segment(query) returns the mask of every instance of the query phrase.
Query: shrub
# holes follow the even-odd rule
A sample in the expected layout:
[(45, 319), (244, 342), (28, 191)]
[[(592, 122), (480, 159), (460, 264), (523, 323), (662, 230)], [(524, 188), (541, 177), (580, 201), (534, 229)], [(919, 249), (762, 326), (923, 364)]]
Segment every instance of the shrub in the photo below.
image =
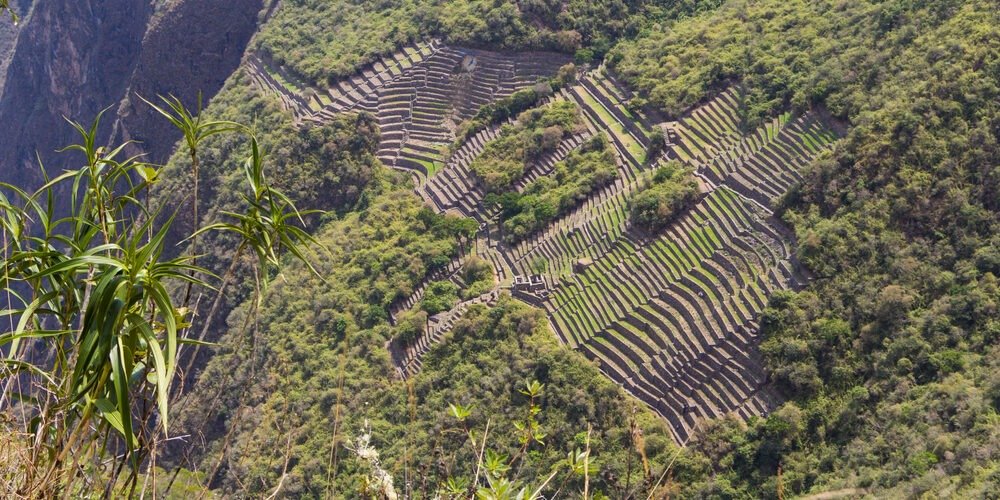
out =
[(522, 193), (511, 192), (489, 199), (500, 204), (502, 226), (505, 232), (504, 237), (511, 242), (519, 241), (543, 227), (559, 216), (569, 212), (596, 190), (610, 183), (618, 175), (615, 154), (611, 149), (607, 140), (603, 135), (598, 135), (571, 153), (562, 161), (556, 164), (552, 174), (538, 179), (527, 185)]
[(428, 313), (422, 310), (411, 310), (403, 313), (397, 318), (397, 322), (395, 330), (394, 340), (402, 345), (411, 345), (423, 332), (428, 319)]
[(633, 224), (648, 231), (659, 231), (666, 227), (677, 215), (690, 206), (696, 201), (699, 193), (698, 185), (692, 173), (679, 167), (675, 164), (669, 164), (656, 171), (651, 183), (637, 193), (630, 201), (630, 217)]
[(488, 143), (482, 154), (473, 161), (470, 167), (484, 185), (488, 193), (499, 193), (509, 189), (514, 182), (523, 176), (528, 163), (542, 155), (555, 149), (562, 140), (581, 126), (581, 118), (575, 105), (571, 102), (561, 101), (551, 105), (527, 110), (521, 113), (515, 125), (505, 126), (498, 137)]
[(450, 281), (436, 281), (429, 284), (421, 303), (421, 308), (429, 315), (433, 315), (451, 309), (457, 303), (458, 295), (458, 286)]

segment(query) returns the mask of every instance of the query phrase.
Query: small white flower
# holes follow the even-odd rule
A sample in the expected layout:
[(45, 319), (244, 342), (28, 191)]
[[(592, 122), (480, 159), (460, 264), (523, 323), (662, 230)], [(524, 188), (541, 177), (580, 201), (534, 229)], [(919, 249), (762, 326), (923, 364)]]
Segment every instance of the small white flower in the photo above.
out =
[(371, 438), (370, 424), (366, 418), (364, 424), (362, 433), (355, 438), (353, 446), (349, 445), (344, 447), (353, 452), (362, 460), (368, 463), (371, 468), (371, 473), (369, 477), (369, 484), (380, 491), (388, 500), (398, 500), (398, 495), (395, 490), (392, 476), (381, 467), (378, 451), (370, 444)]

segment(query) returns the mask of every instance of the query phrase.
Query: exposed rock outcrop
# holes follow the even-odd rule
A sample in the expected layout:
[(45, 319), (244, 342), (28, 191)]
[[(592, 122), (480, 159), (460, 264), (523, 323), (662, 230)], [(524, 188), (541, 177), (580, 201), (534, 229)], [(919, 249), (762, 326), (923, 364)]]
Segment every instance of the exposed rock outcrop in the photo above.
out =
[[(69, 155), (56, 159), (52, 153), (73, 139), (74, 131), (63, 122), (63, 116), (85, 121), (92, 119), (101, 109), (119, 101), (125, 90), (136, 61), (151, 10), (148, 0), (54, 0), (39, 3), (19, 33), (0, 102), (0, 121), (6, 130), (0, 136), (0, 179), (28, 186), (35, 185), (40, 177), (34, 157), (36, 150), (50, 171), (57, 171), (71, 159)], [(109, 121), (104, 130), (111, 130)]]
[(27, 21), (30, 14), (30, 9), (32, 4), (32, 0), (14, 0), (9, 3), (13, 11), (19, 17), (19, 23), (15, 24), (12, 17), (6, 14), (0, 15), (0, 91), (2, 91), (6, 77), (7, 70), (15, 44), (20, 25)]
[(262, 8), (262, 0), (182, 0), (154, 19), (143, 41), (143, 46), (128, 89), (119, 109), (119, 122), (116, 127), (115, 141), (134, 140), (140, 142), (149, 160), (162, 163), (170, 154), (178, 137), (174, 128), (136, 96), (142, 96), (153, 101), (157, 95), (174, 95), (193, 108), (201, 92), (205, 103), (220, 90), (226, 80), (239, 64), (247, 44), (256, 29), (259, 14)]
[(167, 4), (158, 13), (150, 0), (53, 0), (37, 3), (30, 19), (20, 28), (0, 102), (0, 123), (5, 124), (0, 143), (0, 179), (30, 186), (37, 185), (40, 176), (35, 159), (36, 151), (50, 172), (56, 172), (76, 161), (71, 155), (54, 155), (55, 150), (73, 141), (75, 132), (63, 122), (63, 116), (87, 123), (102, 109), (113, 105), (125, 114), (117, 122), (109, 118), (102, 125), (100, 138), (141, 140), (150, 161), (164, 162), (179, 135), (160, 119), (154, 119), (148, 106), (134, 106), (136, 92), (151, 98), (158, 94), (174, 94), (191, 104), (201, 90), (206, 101), (217, 92), (240, 61), (246, 45), (256, 28), (263, 0), (181, 0)]

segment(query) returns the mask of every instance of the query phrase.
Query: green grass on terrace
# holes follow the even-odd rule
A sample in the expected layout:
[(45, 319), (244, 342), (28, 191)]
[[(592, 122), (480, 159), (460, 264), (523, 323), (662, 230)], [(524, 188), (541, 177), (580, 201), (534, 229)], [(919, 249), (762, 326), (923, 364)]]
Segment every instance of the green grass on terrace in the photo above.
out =
[(302, 95), (303, 89), (284, 78), (279, 72), (272, 69), (265, 64), (263, 66), (266, 72), (288, 91), (297, 95)]
[(633, 122), (639, 130), (648, 135), (650, 131), (645, 125), (643, 120), (641, 120), (633, 113), (624, 106), (620, 104), (621, 99), (620, 97), (609, 92), (608, 85), (605, 86), (606, 80), (595, 78), (591, 78), (592, 81), (597, 92), (606, 97), (625, 117)]
[(581, 86), (577, 90), (587, 106), (591, 109), (599, 116), (604, 128), (610, 131), (619, 139), (628, 151), (634, 157), (641, 163), (646, 162), (646, 152), (644, 147), (636, 141), (620, 122), (600, 103), (590, 95), (586, 89)]

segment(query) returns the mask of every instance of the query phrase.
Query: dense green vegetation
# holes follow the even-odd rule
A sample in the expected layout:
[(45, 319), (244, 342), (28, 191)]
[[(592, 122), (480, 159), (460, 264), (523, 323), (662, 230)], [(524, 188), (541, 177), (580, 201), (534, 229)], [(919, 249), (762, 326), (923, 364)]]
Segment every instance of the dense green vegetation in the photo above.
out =
[[(260, 322), (246, 329), (244, 323), (236, 318), (250, 313), (256, 305), (248, 302), (230, 318), (231, 331), (223, 341), (224, 350), (215, 356), (201, 379), (204, 386), (192, 395), (192, 403), (184, 406), (189, 413), (180, 418), (194, 430), (224, 424), (233, 429), (251, 430), (255, 425), (228, 414), (242, 408), (256, 408), (256, 418), (265, 418), (270, 411), (263, 405), (270, 397), (283, 398), (300, 394), (309, 398), (294, 404), (312, 408), (310, 412), (323, 412), (332, 408), (340, 381), (338, 375), (348, 368), (345, 364), (367, 363), (370, 356), (385, 357), (384, 348), (364, 347), (368, 353), (344, 358), (336, 349), (355, 349), (366, 338), (387, 332), (387, 306), (396, 299), (410, 294), (417, 283), (428, 271), (447, 262), (458, 250), (457, 238), (452, 234), (434, 231), (420, 215), (421, 207), (417, 198), (408, 192), (391, 191), (377, 197), (366, 209), (325, 225), (316, 236), (325, 250), (323, 259), (315, 263), (319, 276), (291, 268), (283, 273), (284, 279), (274, 284)], [(279, 369), (268, 377), (284, 377), (289, 384), (307, 383), (324, 389), (289, 394), (272, 392), (255, 377), (265, 368), (264, 373)], [(376, 378), (350, 377), (348, 382), (368, 386)], [(213, 401), (201, 399), (224, 388), (223, 399)], [(310, 425), (327, 428), (327, 419), (315, 418)], [(300, 340), (289, 335), (293, 330), (307, 337)], [(205, 454), (206, 465), (214, 461), (214, 455)], [(272, 451), (279, 453), (285, 448), (273, 447)], [(310, 290), (305, 295), (293, 290)], [(268, 425), (285, 425), (280, 420)], [(381, 324), (379, 331), (369, 330)]]
[[(594, 466), (591, 488), (613, 497), (621, 497), (627, 484), (632, 489), (639, 488), (648, 475), (641, 464), (643, 455), (649, 462), (650, 472), (660, 470), (675, 449), (663, 424), (645, 413), (631, 418), (631, 404), (623, 398), (620, 391), (593, 367), (579, 361), (578, 355), (560, 348), (545, 326), (544, 314), (506, 297), (494, 309), (476, 305), (454, 329), (448, 339), (426, 356), (423, 371), (411, 382), (416, 420), (386, 452), (398, 452), (409, 448), (416, 470), (427, 470), (433, 482), (435, 456), (446, 459), (445, 469), (453, 476), (468, 476), (475, 462), (469, 448), (444, 428), (434, 425), (435, 421), (447, 420), (447, 405), (457, 404), (471, 409), (473, 422), (481, 429), (488, 419), (491, 423), (490, 440), (509, 456), (515, 456), (521, 434), (515, 425), (524, 419), (526, 399), (519, 391), (528, 381), (537, 381), (545, 385), (538, 416), (544, 443), (532, 443), (524, 463), (519, 466), (519, 475), (538, 485), (567, 453), (586, 448), (588, 425), (592, 426), (590, 437), (591, 459)], [(564, 486), (570, 491), (580, 491), (582, 484), (581, 477)], [(642, 442), (630, 434), (630, 421), (642, 432)], [(548, 491), (556, 491), (556, 483)]]
[(427, 325), (429, 316), (423, 309), (416, 308), (400, 313), (396, 320), (395, 330), (392, 339), (397, 345), (406, 346), (410, 345), (420, 337)]
[(649, 182), (640, 189), (630, 200), (630, 217), (633, 224), (648, 231), (654, 232), (664, 229), (673, 221), (674, 217), (693, 204), (697, 199), (699, 192), (698, 184), (692, 173), (676, 163), (670, 163), (656, 170)]
[[(997, 174), (998, 19), (987, 2), (791, 2), (729, 3), (715, 11), (649, 29), (614, 49), (610, 62), (620, 77), (641, 91), (633, 106), (647, 103), (674, 115), (734, 82), (741, 82), (747, 92), (741, 114), (747, 128), (787, 107), (828, 109), (852, 127), (844, 143), (810, 170), (802, 187), (785, 198), (782, 213), (799, 235), (800, 257), (817, 277), (809, 291), (776, 296), (763, 321), (766, 338), (763, 348), (776, 381), (793, 401), (764, 420), (707, 422), (674, 466), (677, 492), (722, 496), (766, 496), (777, 489), (777, 465), (781, 463), (786, 493), (859, 487), (911, 497), (925, 491), (961, 491), (965, 497), (988, 491), (997, 483), (997, 455), (988, 444), (997, 440), (997, 291), (995, 283), (1000, 178)], [(280, 475), (281, 433), (238, 424), (236, 435), (246, 442), (243, 463), (270, 456), (269, 485)], [(308, 473), (303, 464), (319, 467), (329, 455), (328, 446), (295, 444), (299, 484), (323, 480), (324, 472)], [(313, 384), (295, 364), (275, 365), (267, 369), (297, 387)], [(352, 393), (381, 380), (349, 369)], [(329, 410), (307, 420), (322, 420), (327, 441), (332, 424)], [(359, 357), (385, 356), (380, 350), (352, 347)], [(285, 343), (280, 359), (305, 359)], [(233, 397), (224, 416), (237, 415), (241, 399)], [(401, 446), (389, 431), (378, 432), (388, 446)], [(434, 410), (441, 413), (448, 396), (443, 391)], [(377, 405), (354, 404), (354, 413)], [(336, 356), (317, 347), (314, 356)], [(277, 402), (264, 414), (277, 415)], [(236, 487), (235, 479), (216, 483)]]
[(471, 299), (482, 295), (492, 289), (495, 281), (492, 266), (489, 262), (482, 258), (477, 256), (471, 256), (465, 261), (460, 275), (463, 285), (460, 291), (460, 295), (463, 300)]
[[(407, 191), (390, 191), (377, 196), (368, 209), (324, 226), (316, 237), (331, 255), (316, 264), (322, 279), (297, 264), (284, 269), (284, 280), (273, 285), (262, 307), (259, 323), (245, 330), (241, 317), (254, 306), (249, 303), (229, 318), (233, 327), (187, 402), (177, 431), (211, 438), (207, 449), (195, 450), (202, 469), (213, 472), (220, 486), (235, 494), (260, 495), (272, 490), (284, 474), (283, 495), (354, 495), (363, 489), (368, 466), (341, 448), (345, 441), (362, 433), (367, 420), (376, 446), (397, 479), (420, 471), (427, 485), (413, 484), (411, 488), (433, 488), (447, 476), (469, 476), (472, 471), (461, 441), (440, 427), (451, 402), (471, 408), (475, 422), (491, 420), (499, 448), (516, 450), (512, 425), (524, 402), (517, 389), (532, 378), (546, 385), (540, 421), (549, 438), (526, 458), (521, 474), (531, 480), (582, 443), (588, 423), (593, 424), (592, 447), (601, 467), (615, 471), (620, 483), (629, 464), (628, 404), (619, 390), (575, 354), (560, 348), (544, 327), (544, 315), (509, 299), (494, 309), (476, 308), (452, 333), (452, 339), (431, 351), (420, 374), (408, 385), (385, 377), (391, 370), (384, 345), (392, 331), (386, 321), (384, 307), (393, 297), (383, 289), (407, 290), (433, 263), (441, 247), (457, 248), (453, 235), (432, 235), (421, 221), (419, 199)], [(646, 452), (653, 464), (662, 464), (672, 448), (663, 425), (642, 413)], [(643, 473), (637, 455), (633, 457), (631, 487), (639, 486)], [(457, 454), (442, 471), (433, 466), (439, 458)], [(232, 431), (239, 439), (227, 449), (223, 436)], [(623, 485), (607, 484), (595, 476), (593, 481), (607, 491)], [(285, 456), (297, 457), (285, 471)]]
[(555, 164), (553, 172), (528, 184), (522, 192), (507, 192), (495, 198), (500, 207), (504, 236), (508, 241), (516, 242), (544, 227), (558, 217), (569, 212), (596, 190), (612, 182), (617, 176), (616, 156), (606, 137), (598, 135), (572, 152), (563, 160)]
[(434, 281), (429, 284), (420, 305), (421, 309), (430, 315), (433, 315), (450, 309), (455, 306), (458, 300), (459, 287), (450, 281)]
[(355, 2), (343, 0), (290, 0), (283, 3), (257, 38), (256, 45), (292, 71), (310, 81), (320, 83), (348, 76), (358, 67), (409, 43), (429, 37), (438, 37), (447, 43), (478, 46), (494, 49), (543, 49), (574, 53), (579, 50), (578, 62), (599, 62), (616, 37), (625, 33), (635, 33), (655, 19), (674, 17), (718, 5), (721, 0), (655, 0), (639, 2), (626, 2), (622, 0), (536, 0), (526, 1), (504, 0), (436, 0), (425, 2), (414, 0), (398, 0), (390, 2)]
[[(233, 83), (206, 112), (214, 117), (262, 113), (261, 136), (282, 145), (273, 150), (290, 152), (273, 180), (309, 200), (309, 207), (320, 206), (335, 211), (313, 223), (320, 245), (313, 254), (318, 276), (299, 264), (284, 268), (262, 302), (246, 301), (228, 317), (228, 330), (195, 385), (181, 402), (172, 433), (192, 433), (194, 445), (179, 442), (160, 460), (200, 471), (204, 476), (181, 473), (188, 482), (204, 477), (214, 487), (240, 494), (266, 494), (279, 486), (283, 495), (358, 495), (371, 474), (368, 464), (347, 450), (370, 422), (372, 439), (398, 481), (418, 463), (427, 468), (438, 452), (457, 453), (465, 448), (447, 432), (438, 442), (410, 437), (439, 432), (450, 402), (471, 407), (473, 422), (480, 426), (484, 415), (517, 414), (525, 405), (518, 389), (530, 378), (545, 384), (540, 424), (549, 437), (540, 456), (532, 452), (519, 478), (537, 485), (533, 472), (547, 468), (582, 444), (587, 422), (594, 422), (593, 453), (599, 464), (632, 470), (629, 488), (638, 488), (646, 475), (636, 452), (629, 458), (629, 407), (621, 392), (578, 356), (561, 349), (543, 328), (540, 314), (510, 301), (490, 317), (510, 318), (490, 326), (480, 320), (470, 330), (478, 352), (507, 367), (495, 386), (464, 387), (460, 399), (453, 386), (436, 388), (437, 381), (469, 376), (464, 364), (427, 360), (412, 397), (406, 384), (386, 378), (392, 371), (384, 344), (393, 335), (412, 340), (423, 328), (428, 313), (423, 310), (403, 314), (393, 329), (387, 322), (387, 306), (412, 293), (419, 280), (457, 254), (476, 226), (472, 221), (433, 214), (410, 191), (392, 187), (403, 180), (372, 163), (375, 133), (366, 118), (348, 115), (323, 130), (290, 128), (291, 117), (278, 111), (274, 99)], [(202, 148), (205, 197), (222, 210), (230, 204), (226, 187), (239, 173), (228, 169), (232, 145), (221, 137), (206, 140)], [(443, 286), (448, 302), (482, 292), (494, 285), (491, 266), (473, 257), (460, 274), (465, 287)], [(643, 411), (637, 418), (648, 431), (647, 445), (653, 465), (662, 464), (671, 447), (662, 426)], [(174, 200), (188, 164), (180, 155), (167, 165), (161, 198)], [(205, 239), (206, 263), (214, 265), (211, 255), (226, 252), (225, 241)], [(469, 462), (457, 459), (447, 474), (470, 479)], [(341, 181), (328, 186), (326, 173), (361, 172), (357, 177), (340, 174)], [(510, 448), (498, 432), (495, 448), (511, 456), (518, 450)], [(555, 123), (567, 122), (576, 112), (571, 109), (552, 114)], [(594, 488), (625, 487), (607, 484), (594, 477)], [(512, 426), (512, 420), (498, 419), (492, 425)], [(465, 350), (452, 348), (450, 356), (464, 356)], [(581, 394), (606, 394), (597, 401)], [(425, 476), (428, 481), (444, 481), (443, 476)], [(575, 421), (564, 412), (575, 407)], [(285, 470), (285, 456), (293, 459)]]
[(552, 104), (526, 111), (519, 115), (515, 124), (504, 126), (499, 136), (487, 144), (485, 150), (470, 164), (470, 170), (476, 174), (483, 183), (488, 193), (499, 193), (507, 190), (524, 175), (529, 163), (547, 153), (555, 150), (563, 139), (574, 133), (583, 124), (579, 111), (573, 103), (566, 101), (558, 101)]
[[(100, 490), (107, 496), (133, 496), (143, 481), (140, 465), (153, 463), (168, 435), (176, 374), (185, 372), (180, 361), (182, 346), (199, 345), (232, 277), (228, 271), (221, 279), (197, 264), (196, 242), (202, 234), (230, 234), (236, 247), (230, 269), (234, 269), (244, 254), (250, 257), (258, 297), (266, 288), (283, 252), (304, 263), (306, 245), (315, 241), (304, 231), (302, 215), (288, 197), (266, 179), (265, 156), (253, 131), (236, 122), (208, 120), (189, 111), (176, 99), (164, 98), (158, 103), (148, 103), (182, 132), (185, 147), (179, 148), (191, 162), (193, 183), (199, 185), (200, 143), (210, 137), (246, 135), (238, 204), (210, 224), (202, 223), (198, 196), (191, 201), (191, 228), (185, 238), (193, 252), (172, 258), (165, 251), (177, 212), (158, 220), (170, 207), (150, 204), (149, 194), (161, 180), (162, 170), (124, 154), (128, 144), (99, 147), (100, 113), (89, 127), (69, 121), (80, 137), (60, 152), (75, 155), (82, 166), (54, 176), (32, 194), (5, 182), (0, 188), (0, 231), (3, 240), (2, 279), (9, 329), (0, 334), (0, 346), (4, 347), (0, 429), (4, 437), (3, 496), (89, 496)], [(195, 285), (217, 296), (208, 315), (192, 315), (191, 293), (173, 294), (176, 289), (191, 290)], [(59, 200), (64, 192), (72, 193), (64, 206)]]
[[(373, 149), (377, 142), (378, 126), (370, 115), (344, 114), (328, 123), (313, 127), (295, 127), (290, 113), (283, 110), (278, 99), (253, 87), (245, 74), (239, 71), (213, 101), (205, 115), (214, 119), (229, 120), (250, 117), (262, 143), (267, 145), (268, 158), (275, 165), (274, 180), (300, 205), (337, 212), (351, 209), (359, 202), (365, 187), (375, 175)], [(241, 182), (238, 173), (241, 156), (234, 153), (239, 143), (230, 137), (211, 137), (199, 147), (206, 179), (202, 186), (202, 197), (215, 200), (212, 210), (225, 210), (233, 198), (231, 184)], [(176, 154), (166, 167), (165, 185), (157, 194), (171, 199), (172, 203), (182, 203), (190, 180), (184, 172), (190, 169), (189, 158)]]
[(482, 107), (474, 117), (459, 124), (454, 145), (461, 145), (464, 141), (490, 126), (501, 123), (512, 117), (516, 117), (525, 111), (538, 105), (543, 98), (552, 95), (552, 86), (546, 83), (542, 82), (533, 88), (522, 89), (515, 92), (509, 96), (486, 105)]
[[(640, 91), (639, 104), (650, 104), (675, 116), (726, 85), (741, 81), (748, 91), (743, 114), (749, 128), (761, 119), (789, 107), (803, 109), (822, 103), (837, 117), (857, 117), (867, 105), (867, 91), (889, 80), (916, 86), (920, 83), (892, 73), (887, 62), (905, 65), (900, 56), (904, 48), (921, 43), (923, 52), (916, 66), (931, 65), (950, 67), (956, 50), (961, 50), (960, 39), (977, 45), (989, 39), (991, 35), (959, 20), (953, 22), (967, 27), (971, 32), (945, 43), (959, 44), (931, 47), (926, 38), (932, 31), (942, 29), (961, 11), (977, 11), (977, 6), (953, 0), (912, 2), (894, 1), (839, 2), (727, 3), (712, 13), (688, 21), (658, 25), (634, 41), (621, 42), (609, 57), (609, 63), (623, 79)], [(979, 9), (981, 16), (989, 16), (990, 8)], [(910, 75), (921, 74), (914, 66), (907, 70)], [(895, 87), (898, 92), (918, 89)]]
[(775, 297), (764, 319), (765, 352), (776, 381), (794, 401), (746, 433), (730, 426), (701, 439), (730, 441), (717, 455), (717, 470), (733, 493), (774, 491), (777, 464), (782, 464), (786, 491), (801, 492), (858, 486), (909, 497), (932, 491), (974, 497), (996, 488), (999, 455), (990, 445), (998, 436), (996, 360), (998, 304), (996, 253), (1000, 186), (998, 137), (1000, 112), (1000, 13), (986, 1), (946, 1), (733, 2), (715, 12), (675, 24), (619, 46), (612, 58), (615, 68), (641, 91), (641, 98), (673, 115), (733, 81), (741, 81), (747, 90), (745, 119), (752, 123), (789, 105), (800, 108), (823, 106), (852, 126), (843, 144), (812, 167), (802, 187), (786, 198), (782, 211), (799, 236), (799, 255), (817, 277), (809, 291)]
[(459, 145), (467, 139), (490, 126), (502, 123), (509, 118), (517, 116), (531, 108), (538, 106), (543, 99), (552, 95), (564, 86), (576, 80), (576, 66), (571, 63), (561, 67), (556, 76), (548, 81), (540, 81), (533, 87), (519, 90), (508, 96), (482, 106), (474, 117), (461, 123), (456, 130), (456, 139), (455, 144)]
[[(413, 340), (427, 321), (426, 309), (403, 314), (392, 328), (386, 310), (467, 246), (476, 223), (431, 213), (409, 189), (405, 180), (375, 162), (377, 130), (370, 116), (347, 114), (322, 127), (297, 127), (275, 98), (260, 94), (238, 73), (212, 102), (207, 117), (255, 122), (256, 136), (270, 153), (271, 181), (302, 208), (331, 210), (305, 221), (319, 242), (308, 257), (318, 272), (288, 257), (255, 273), (232, 234), (200, 237), (198, 263), (222, 276), (231, 260), (241, 263), (210, 337), (220, 342), (195, 383), (187, 385), (168, 433), (192, 438), (173, 441), (158, 465), (198, 470), (180, 473), (175, 492), (209, 485), (233, 496), (358, 496), (372, 491), (372, 465), (350, 450), (367, 434), (400, 491), (431, 495), (449, 478), (471, 479), (476, 461), (450, 403), (470, 410), (466, 420), (477, 432), (490, 423), (490, 448), (512, 457), (519, 455), (517, 423), (534, 403), (521, 391), (530, 380), (543, 383), (537, 420), (545, 445), (532, 441), (512, 478), (536, 486), (577, 449), (590, 448), (597, 467), (589, 487), (615, 498), (648, 493), (661, 473), (668, 479), (657, 493), (708, 498), (768, 497), (854, 488), (889, 497), (949, 495), (972, 499), (996, 493), (1000, 478), (1000, 285), (1000, 13), (989, 0), (777, 0), (712, 2), (396, 1), (388, 3), (288, 0), (262, 29), (256, 44), (297, 74), (317, 83), (351, 73), (357, 66), (425, 35), (496, 48), (547, 48), (575, 52), (579, 63), (596, 62), (607, 51), (610, 70), (638, 91), (631, 107), (651, 106), (674, 117), (733, 83), (745, 90), (740, 116), (746, 130), (790, 108), (832, 113), (850, 126), (846, 139), (810, 167), (801, 186), (782, 199), (778, 214), (795, 229), (798, 256), (814, 277), (806, 291), (775, 294), (762, 318), (762, 350), (774, 382), (789, 401), (764, 419), (707, 421), (680, 452), (660, 423), (579, 356), (555, 344), (541, 312), (505, 298), (494, 309), (475, 305), (444, 342), (428, 352), (421, 372), (407, 382), (397, 381), (385, 345), (392, 336)], [(472, 167), (494, 195), (508, 192), (529, 161), (550, 150), (580, 123), (573, 105), (561, 103), (523, 113)], [(526, 232), (606, 177), (604, 152), (577, 152), (561, 166), (564, 183), (534, 185), (504, 207), (509, 233)], [(217, 135), (200, 144), (203, 222), (219, 221), (245, 205), (239, 194), (247, 143), (237, 135)], [(686, 173), (666, 166), (632, 201), (634, 222), (655, 229), (694, 194)], [(162, 170), (152, 202), (179, 209), (168, 237), (180, 242), (200, 224), (189, 215), (190, 159), (183, 150)], [(465, 290), (443, 285), (432, 297), (452, 304), (487, 286), (482, 264), (464, 270)], [(539, 101), (525, 94), (478, 117), (493, 122)], [(71, 297), (85, 287), (83, 268), (63, 284)], [(257, 279), (271, 278), (271, 287), (256, 301)], [(580, 478), (570, 474), (565, 491), (581, 491)], [(196, 296), (213, 297), (208, 287), (197, 287)], [(188, 242), (164, 253), (182, 253)]]
[[(270, 182), (283, 191), (300, 207), (330, 212), (308, 216), (306, 227), (313, 231), (323, 222), (363, 204), (366, 187), (379, 176), (373, 151), (377, 143), (377, 126), (371, 116), (347, 114), (321, 126), (306, 128), (294, 128), (290, 113), (283, 111), (278, 100), (253, 88), (242, 73), (237, 73), (205, 112), (206, 117), (221, 120), (239, 120), (243, 117), (256, 117), (254, 128), (266, 150), (268, 164), (275, 166), (268, 171)], [(241, 203), (238, 187), (244, 181), (241, 164), (244, 155), (236, 135), (219, 135), (206, 138), (199, 146), (201, 169), (199, 193), (203, 201), (205, 220), (214, 221), (223, 213), (238, 208)], [(152, 194), (152, 204), (179, 208), (177, 223), (171, 227), (172, 241), (182, 241), (184, 231), (190, 231), (192, 221), (190, 215), (192, 177), (190, 159), (186, 154), (175, 154), (161, 170), (159, 184)], [(217, 233), (205, 235), (199, 248), (199, 263), (220, 275), (224, 273), (237, 247), (233, 235)], [(216, 319), (224, 319), (226, 311), (239, 304), (254, 291), (254, 281), (249, 273), (248, 263), (239, 259), (233, 285), (223, 299), (222, 309)], [(166, 249), (170, 255), (185, 250), (184, 245)], [(209, 338), (217, 338), (222, 332), (213, 328)], [(195, 289), (196, 293), (212, 295), (209, 290)]]

